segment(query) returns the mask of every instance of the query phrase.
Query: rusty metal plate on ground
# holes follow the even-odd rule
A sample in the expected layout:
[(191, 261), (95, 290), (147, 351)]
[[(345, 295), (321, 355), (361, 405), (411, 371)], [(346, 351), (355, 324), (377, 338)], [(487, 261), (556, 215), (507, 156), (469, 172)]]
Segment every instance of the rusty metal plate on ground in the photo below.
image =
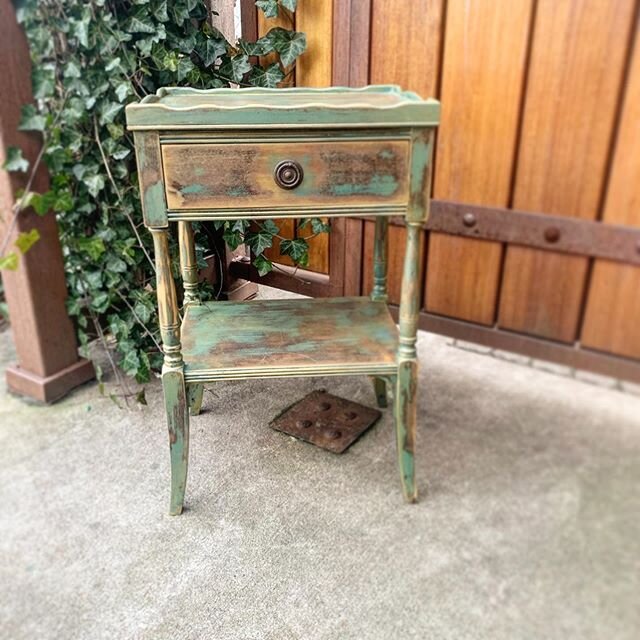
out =
[(323, 390), (318, 390), (309, 394), (287, 409), (271, 422), (269, 426), (274, 429), (293, 436), (335, 453), (342, 453), (379, 419), (381, 411), (332, 395)]

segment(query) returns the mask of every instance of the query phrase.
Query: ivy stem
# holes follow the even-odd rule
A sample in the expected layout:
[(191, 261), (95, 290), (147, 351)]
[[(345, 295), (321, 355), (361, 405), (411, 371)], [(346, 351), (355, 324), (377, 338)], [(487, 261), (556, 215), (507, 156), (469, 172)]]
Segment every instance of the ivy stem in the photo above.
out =
[[(95, 112), (93, 116), (94, 130), (94, 137), (98, 146), (103, 163), (109, 179), (120, 203), (122, 203), (122, 195), (113, 177), (103, 148), (100, 140), (96, 115)], [(131, 226), (138, 241), (140, 247), (149, 262), (153, 271), (155, 272), (155, 265), (144, 245), (141, 237), (135, 224), (128, 211), (123, 208), (123, 212), (127, 218)]]
[(133, 307), (127, 299), (118, 291), (116, 291), (117, 294), (126, 305), (129, 309), (136, 320), (146, 333), (153, 342), (160, 353), (163, 350), (153, 334), (141, 319), (135, 311)]

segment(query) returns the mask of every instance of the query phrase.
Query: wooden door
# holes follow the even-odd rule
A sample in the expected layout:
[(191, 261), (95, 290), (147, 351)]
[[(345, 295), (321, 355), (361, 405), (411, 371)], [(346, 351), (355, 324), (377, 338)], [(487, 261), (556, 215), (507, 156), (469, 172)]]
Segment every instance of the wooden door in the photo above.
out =
[[(438, 133), (431, 219), (426, 223), (422, 245), (423, 273), (422, 327), (452, 336), (608, 374), (640, 380), (640, 187), (640, 39), (638, 35), (639, 0), (472, 0), (465, 2), (438, 0), (319, 0), (299, 3), (295, 27), (307, 33), (310, 45), (296, 69), (296, 83), (305, 85), (392, 83), (442, 101), (442, 123)], [(367, 294), (371, 286), (372, 225), (347, 219), (335, 235), (314, 245), (310, 266), (332, 286), (317, 286), (316, 295)], [(390, 231), (390, 302), (398, 302), (404, 229), (394, 224)], [(298, 285), (282, 282), (278, 285), (299, 290)]]

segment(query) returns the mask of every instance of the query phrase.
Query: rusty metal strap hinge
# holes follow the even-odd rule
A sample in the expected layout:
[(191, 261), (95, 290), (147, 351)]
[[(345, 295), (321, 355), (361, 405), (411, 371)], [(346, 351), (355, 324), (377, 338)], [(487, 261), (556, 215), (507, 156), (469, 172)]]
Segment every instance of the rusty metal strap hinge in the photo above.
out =
[[(438, 200), (432, 200), (430, 218), (424, 225), (427, 230), (455, 235), (520, 245), (572, 254), (602, 258), (619, 262), (640, 265), (640, 228), (612, 224), (550, 214), (528, 212), (503, 208), (488, 207)], [(394, 224), (405, 224), (401, 218), (394, 218)]]

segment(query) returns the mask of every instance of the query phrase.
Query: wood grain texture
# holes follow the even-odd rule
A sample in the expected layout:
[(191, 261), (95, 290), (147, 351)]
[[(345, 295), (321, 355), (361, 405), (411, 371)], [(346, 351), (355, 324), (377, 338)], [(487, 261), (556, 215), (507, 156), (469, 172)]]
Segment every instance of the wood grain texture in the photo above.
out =
[[(532, 0), (512, 3), (481, 0), (470, 3), (448, 2), (441, 92), (443, 104), (442, 124), (439, 130), (434, 193), (435, 198), (478, 204), (506, 206), (509, 200), (516, 146), (521, 95), (523, 88), (532, 5)], [(427, 311), (489, 325), (495, 320), (502, 251), (502, 244), (432, 233), (429, 240), (425, 302)]]
[(336, 86), (347, 86), (356, 87), (368, 84), (369, 74), (369, 54), (371, 23), (371, 0), (334, 0), (333, 11), (333, 48), (332, 83)]
[[(388, 231), (388, 274), (402, 274), (406, 244), (406, 227), (390, 225)], [(368, 295), (372, 292), (374, 283), (373, 272), (374, 238), (375, 222), (365, 221), (363, 247), (364, 251), (362, 281), (362, 293)], [(389, 304), (400, 304), (401, 284), (402, 278), (392, 278), (388, 277), (387, 282)], [(424, 274), (424, 258), (426, 233), (421, 232), (419, 248), (420, 253), (419, 260), (421, 267), (418, 273), (419, 282), (423, 282)]]
[[(517, 208), (593, 219), (597, 217), (623, 76), (635, 1), (631, 0), (597, 2), (541, 0), (538, 4), (514, 191), (513, 205)], [(501, 327), (567, 342), (576, 340), (588, 264), (587, 259), (510, 246), (506, 256), (498, 320)]]
[(168, 227), (165, 193), (163, 185), (162, 160), (158, 133), (153, 131), (134, 132), (134, 136), (138, 177), (144, 221), (147, 227)]
[[(582, 346), (640, 359), (640, 267), (618, 264), (603, 260), (596, 260), (593, 269), (581, 337)], [(640, 41), (636, 39), (613, 160), (606, 196), (603, 219), (607, 223), (640, 226), (640, 162), (638, 153), (640, 149)]]
[(329, 87), (332, 83), (332, 66), (333, 48), (332, 43), (333, 21), (333, 0), (305, 0), (299, 3), (295, 14), (296, 30), (306, 33), (307, 46), (305, 52), (296, 60), (296, 87)]
[[(296, 62), (296, 86), (301, 87), (327, 87), (332, 85), (332, 66), (333, 48), (332, 44), (333, 22), (333, 0), (308, 0), (299, 4), (296, 13), (296, 29), (305, 33), (307, 40), (307, 47), (305, 51)], [(308, 270), (323, 273), (329, 273), (329, 263), (330, 241), (328, 234), (321, 234), (308, 239), (309, 253)], [(297, 237), (303, 237), (309, 234), (309, 226), (297, 232)]]
[(428, 97), (436, 94), (439, 72), (439, 57), (441, 38), (443, 11), (443, 0), (372, 0), (371, 30), (370, 83), (397, 83), (405, 89), (414, 91), (423, 97)]
[[(409, 142), (405, 140), (376, 142), (316, 142), (312, 144), (302, 142), (259, 144), (232, 144), (163, 145), (162, 153), (166, 178), (166, 197), (170, 209), (213, 209), (223, 207), (290, 207), (326, 204), (328, 200), (337, 206), (353, 206), (377, 204), (402, 205), (408, 202), (408, 160)], [(297, 162), (305, 172), (302, 182), (294, 189), (281, 189), (274, 180), (274, 170), (278, 163), (287, 160)], [(212, 166), (216, 167), (215, 173), (207, 168)]]
[(396, 370), (397, 329), (384, 303), (373, 302), (366, 298), (327, 298), (323, 299), (257, 300), (246, 302), (217, 302), (188, 307), (183, 324), (183, 348), (186, 365), (185, 369), (187, 381), (259, 377), (278, 377), (296, 375), (332, 375), (392, 373)]

